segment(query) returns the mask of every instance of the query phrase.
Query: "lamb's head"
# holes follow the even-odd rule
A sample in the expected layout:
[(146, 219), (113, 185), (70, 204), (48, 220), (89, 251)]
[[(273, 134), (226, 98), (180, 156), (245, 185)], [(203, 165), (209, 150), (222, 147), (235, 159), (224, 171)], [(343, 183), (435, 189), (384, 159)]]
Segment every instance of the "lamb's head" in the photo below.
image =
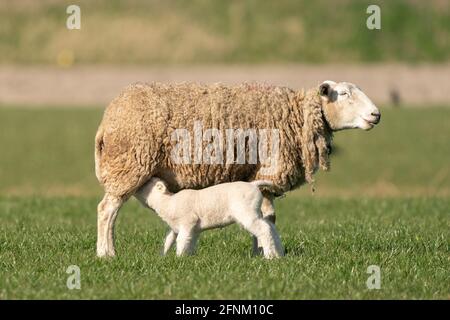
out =
[(166, 183), (162, 180), (158, 178), (151, 178), (150, 181), (143, 185), (140, 189), (136, 191), (135, 196), (144, 206), (150, 207), (156, 210), (156, 206), (157, 207), (162, 195), (169, 194), (168, 189)]
[(322, 106), (325, 117), (330, 126), (333, 131), (354, 128), (369, 130), (379, 123), (381, 115), (379, 110), (367, 96), (354, 84), (346, 82), (341, 82), (337, 83), (332, 81), (327, 80), (322, 83), (319, 88), (319, 93), (322, 100)]

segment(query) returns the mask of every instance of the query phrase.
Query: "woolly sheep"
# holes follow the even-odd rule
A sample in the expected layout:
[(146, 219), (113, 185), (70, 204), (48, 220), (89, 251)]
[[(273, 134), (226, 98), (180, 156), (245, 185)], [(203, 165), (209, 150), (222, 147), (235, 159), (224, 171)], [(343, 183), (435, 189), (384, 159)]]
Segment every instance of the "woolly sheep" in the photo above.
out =
[(145, 206), (154, 209), (161, 218), (170, 226), (171, 230), (166, 238), (163, 253), (166, 254), (176, 240), (176, 255), (193, 254), (199, 234), (205, 230), (227, 226), (236, 222), (256, 237), (261, 245), (265, 258), (269, 259), (282, 256), (284, 252), (278, 235), (274, 225), (270, 222), (262, 218), (261, 207), (263, 197), (258, 187), (273, 184), (269, 182), (263, 181), (225, 183), (199, 190), (186, 189), (174, 194), (169, 191), (165, 183), (157, 178), (153, 178), (137, 191), (135, 197)]
[[(329, 167), (328, 155), (334, 131), (352, 128), (370, 129), (380, 121), (380, 112), (365, 94), (353, 83), (326, 81), (319, 86), (306, 91), (295, 91), (289, 88), (257, 84), (244, 84), (236, 86), (228, 86), (220, 84), (206, 85), (189, 83), (179, 84), (166, 84), (158, 83), (130, 85), (107, 107), (95, 138), (95, 153), (96, 175), (106, 194), (98, 206), (98, 229), (97, 256), (114, 256), (114, 224), (121, 205), (152, 177), (158, 177), (165, 180), (171, 192), (186, 189), (199, 189), (226, 182), (241, 181), (268, 180), (274, 183), (272, 187), (263, 189), (262, 215), (275, 223), (274, 198), (307, 182), (313, 182), (312, 175), (319, 167), (326, 171)], [(221, 133), (228, 128), (261, 130), (270, 129), (277, 130), (279, 137), (279, 149), (276, 155), (276, 170), (268, 174), (261, 163), (235, 163), (215, 164), (198, 162), (181, 164), (173, 159), (172, 153), (177, 144), (173, 139), (174, 132), (181, 128), (192, 135), (199, 119), (204, 128), (214, 128)], [(208, 141), (203, 141), (203, 147), (207, 146)]]

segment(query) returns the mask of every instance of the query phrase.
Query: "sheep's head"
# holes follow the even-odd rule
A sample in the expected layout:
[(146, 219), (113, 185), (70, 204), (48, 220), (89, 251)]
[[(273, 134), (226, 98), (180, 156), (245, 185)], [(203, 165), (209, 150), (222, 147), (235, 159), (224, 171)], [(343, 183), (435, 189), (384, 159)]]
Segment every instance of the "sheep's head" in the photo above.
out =
[(150, 207), (156, 210), (157, 205), (159, 197), (163, 194), (168, 194), (168, 189), (166, 183), (162, 180), (158, 178), (153, 178), (141, 187), (135, 194), (136, 198), (145, 206)]
[(379, 110), (367, 96), (354, 84), (346, 82), (341, 82), (337, 83), (332, 81), (327, 80), (322, 83), (319, 88), (319, 93), (322, 100), (323, 111), (326, 119), (333, 131), (354, 128), (369, 130), (379, 123), (381, 115)]

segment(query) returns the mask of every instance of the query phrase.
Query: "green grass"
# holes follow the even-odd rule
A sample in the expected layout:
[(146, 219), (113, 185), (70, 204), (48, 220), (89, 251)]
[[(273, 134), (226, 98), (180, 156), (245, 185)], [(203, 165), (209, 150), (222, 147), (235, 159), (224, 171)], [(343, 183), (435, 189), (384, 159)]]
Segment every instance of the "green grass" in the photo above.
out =
[[(277, 202), (279, 213), (278, 227), (288, 252), (285, 258), (275, 262), (250, 257), (251, 237), (236, 226), (204, 233), (200, 239), (198, 254), (192, 257), (176, 258), (173, 252), (165, 258), (159, 255), (166, 229), (165, 225), (134, 201), (124, 207), (118, 220), (117, 231), (117, 258), (110, 260), (95, 259), (95, 208), (97, 198), (56, 198), (52, 199), (32, 198), (1, 198), (2, 222), (0, 228), (0, 299), (35, 298), (83, 298), (200, 299), (219, 298), (238, 299), (371, 298), (378, 299), (431, 298), (450, 299), (449, 220), (450, 199), (430, 199), (352, 200), (299, 198), (289, 197)], [(81, 290), (68, 290), (66, 286), (67, 277), (66, 270), (69, 265), (78, 265), (81, 270)], [(368, 265), (378, 265), (381, 269), (381, 290), (368, 290), (365, 283), (369, 276), (366, 272)]]
[[(335, 62), (342, 63), (395, 61), (418, 62), (428, 61), (435, 62), (449, 61), (450, 55), (450, 12), (448, 3), (439, 0), (427, 1), (390, 0), (364, 1), (357, 0), (341, 1), (331, 5), (328, 1), (289, 0), (271, 1), (245, 0), (190, 1), (100, 0), (96, 1), (80, 0), (76, 2), (81, 7), (81, 30), (66, 30), (66, 8), (72, 1), (42, 1), (24, 4), (19, 1), (3, 2), (0, 7), (0, 64), (56, 64), (59, 56), (73, 56), (76, 64), (145, 64), (238, 63)], [(377, 4), (381, 9), (381, 30), (370, 30), (366, 28), (367, 6)]]
[[(278, 227), (288, 252), (284, 260), (270, 261), (251, 257), (251, 239), (247, 233), (236, 226), (205, 233), (200, 240), (198, 253), (195, 257), (175, 258), (173, 251), (167, 258), (159, 255), (167, 227), (151, 212), (140, 207), (134, 200), (126, 204), (119, 215), (117, 229), (117, 258), (105, 261), (95, 258), (96, 224), (96, 206), (102, 194), (94, 175), (93, 154), (93, 138), (102, 113), (100, 109), (68, 109), (14, 108), (3, 106), (0, 110), (0, 143), (3, 149), (0, 158), (0, 299), (19, 298), (196, 298), (358, 298), (393, 299), (416, 298), (450, 299), (450, 162), (449, 126), (450, 108), (382, 109), (382, 123), (370, 132), (350, 131), (337, 133), (331, 172), (317, 174), (316, 193), (312, 196), (307, 186), (276, 201)], [(81, 269), (81, 290), (67, 290), (65, 269), (70, 265), (78, 265)], [(368, 290), (366, 286), (368, 265), (379, 265), (381, 269), (381, 290)]]

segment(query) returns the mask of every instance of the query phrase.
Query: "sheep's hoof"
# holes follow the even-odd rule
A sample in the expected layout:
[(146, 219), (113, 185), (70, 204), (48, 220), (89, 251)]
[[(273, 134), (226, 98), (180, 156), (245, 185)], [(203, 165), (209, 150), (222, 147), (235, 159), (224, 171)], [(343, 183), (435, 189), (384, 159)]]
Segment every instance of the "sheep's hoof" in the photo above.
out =
[(110, 259), (115, 258), (115, 254), (105, 254), (101, 255), (97, 254), (97, 258), (102, 259)]
[(100, 258), (111, 258), (115, 257), (115, 252), (113, 251), (101, 250), (97, 250), (97, 257)]

